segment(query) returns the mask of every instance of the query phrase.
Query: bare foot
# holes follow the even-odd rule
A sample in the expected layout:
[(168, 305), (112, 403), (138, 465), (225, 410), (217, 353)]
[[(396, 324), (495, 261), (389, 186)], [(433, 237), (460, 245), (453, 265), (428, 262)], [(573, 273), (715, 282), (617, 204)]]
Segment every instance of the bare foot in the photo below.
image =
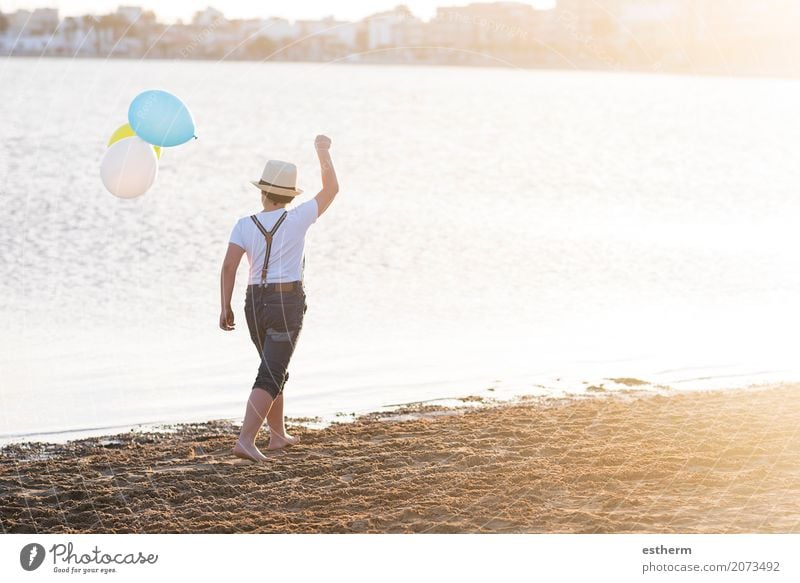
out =
[(270, 430), (270, 440), (267, 450), (275, 450), (300, 443), (300, 438), (286, 433), (282, 435), (271, 429)]
[(238, 440), (231, 451), (236, 457), (249, 460), (258, 463), (268, 460), (269, 458), (261, 453), (255, 445), (249, 446), (243, 444)]

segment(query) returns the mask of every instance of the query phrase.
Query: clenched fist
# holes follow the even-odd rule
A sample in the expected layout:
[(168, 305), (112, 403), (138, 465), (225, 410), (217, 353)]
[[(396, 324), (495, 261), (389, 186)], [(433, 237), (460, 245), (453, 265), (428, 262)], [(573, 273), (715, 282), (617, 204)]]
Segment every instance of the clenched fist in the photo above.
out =
[(331, 145), (331, 139), (324, 135), (317, 135), (315, 139), (315, 150), (320, 151), (329, 150)]
[(235, 325), (234, 322), (234, 314), (232, 309), (228, 306), (222, 309), (220, 315), (219, 323), (219, 327), (223, 330), (228, 331), (234, 330)]

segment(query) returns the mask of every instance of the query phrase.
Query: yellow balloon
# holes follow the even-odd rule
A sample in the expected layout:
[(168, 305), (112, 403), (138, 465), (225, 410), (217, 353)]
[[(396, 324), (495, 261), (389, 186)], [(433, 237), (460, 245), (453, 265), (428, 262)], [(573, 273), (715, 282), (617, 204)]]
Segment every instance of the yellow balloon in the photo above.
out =
[[(134, 136), (136, 135), (128, 122), (115, 130), (109, 139), (107, 147), (109, 147), (116, 142), (122, 139)], [(160, 159), (161, 151), (161, 147), (157, 146), (153, 146), (155, 152), (158, 159)]]

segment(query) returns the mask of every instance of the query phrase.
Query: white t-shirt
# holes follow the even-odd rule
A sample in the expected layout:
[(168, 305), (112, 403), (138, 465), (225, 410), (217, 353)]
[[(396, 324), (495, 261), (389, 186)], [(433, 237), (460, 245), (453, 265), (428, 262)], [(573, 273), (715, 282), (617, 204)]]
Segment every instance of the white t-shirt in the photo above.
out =
[[(288, 282), (302, 280), (304, 245), (305, 236), (308, 229), (317, 219), (318, 213), (317, 201), (313, 198), (287, 211), (287, 216), (273, 237), (267, 276), (267, 283)], [(250, 266), (249, 284), (260, 284), (266, 246), (265, 237), (249, 216), (239, 218), (230, 235), (229, 242), (237, 245), (245, 250)], [(255, 215), (265, 230), (270, 231), (283, 213), (285, 209), (279, 209), (272, 211), (263, 211)]]

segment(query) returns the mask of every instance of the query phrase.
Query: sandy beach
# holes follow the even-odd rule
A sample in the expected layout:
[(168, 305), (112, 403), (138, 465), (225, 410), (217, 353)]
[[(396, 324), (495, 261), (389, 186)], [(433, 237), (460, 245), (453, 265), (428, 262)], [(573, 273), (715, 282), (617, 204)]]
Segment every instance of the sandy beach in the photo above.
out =
[[(699, 533), (800, 532), (800, 385), (723, 391), (652, 394), (641, 392), (631, 380), (629, 390), (612, 393), (599, 389), (582, 398), (533, 398), (508, 404), (470, 402), (462, 409), (414, 406), (389, 414), (372, 414), (316, 431), (291, 423), (290, 430), (303, 439), (303, 444), (273, 454), (268, 463), (256, 465), (230, 456), (237, 425), (227, 421), (175, 426), (173, 432), (136, 432), (63, 444), (17, 444), (0, 450), (0, 525), (5, 533), (286, 533), (302, 532), (361, 533), (402, 532), (624, 533)], [(267, 435), (262, 433), (258, 445), (266, 447)]]

